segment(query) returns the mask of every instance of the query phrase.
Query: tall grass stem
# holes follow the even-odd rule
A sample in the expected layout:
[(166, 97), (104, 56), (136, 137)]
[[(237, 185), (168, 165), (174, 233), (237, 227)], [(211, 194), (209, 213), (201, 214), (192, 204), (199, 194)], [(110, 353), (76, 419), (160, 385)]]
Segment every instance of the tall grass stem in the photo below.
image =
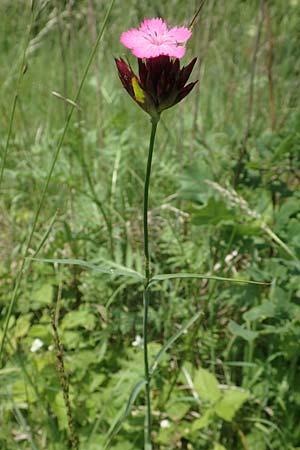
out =
[(14, 120), (15, 116), (16, 108), (20, 92), (21, 83), (22, 79), (25, 74), (27, 70), (26, 59), (27, 50), (30, 42), (31, 33), (34, 21), (34, 9), (32, 6), (31, 11), (31, 17), (29, 25), (25, 43), (17, 81), (15, 95), (13, 101), (13, 103), (9, 121), (8, 130), (6, 141), (3, 153), (0, 171), (0, 192), (1, 189), (7, 157), (9, 147), (12, 133)]
[[(9, 322), (17, 297), (24, 270), (27, 255), (32, 243), (37, 224), (48, 189), (53, 172), (65, 138), (75, 107), (75, 105), (71, 105), (69, 113), (62, 133), (56, 148), (53, 158), (42, 193), (41, 198), (34, 217), (32, 226), (26, 246), (23, 258), (16, 279), (12, 295), (9, 304), (6, 316), (0, 350), (0, 368), (3, 364), (3, 360), (2, 362), (4, 345), (8, 329)], [(86, 64), (76, 96), (73, 103), (77, 104), (84, 84), (91, 65), (94, 58), (103, 34), (115, 0), (111, 0), (110, 4), (108, 8), (96, 41)]]

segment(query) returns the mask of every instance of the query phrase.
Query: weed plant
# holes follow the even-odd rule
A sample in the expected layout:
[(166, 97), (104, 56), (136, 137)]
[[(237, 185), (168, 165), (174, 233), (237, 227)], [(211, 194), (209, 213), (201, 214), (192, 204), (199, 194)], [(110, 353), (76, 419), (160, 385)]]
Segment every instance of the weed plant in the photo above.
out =
[[(116, 1), (110, 11), (108, 1), (31, 1), (0, 1), (2, 24), (0, 31), (1, 66), (0, 167), (0, 339), (8, 328), (1, 355), (0, 384), (0, 449), (62, 450), (71, 446), (86, 450), (134, 450), (143, 448), (145, 406), (142, 336), (142, 285), (136, 274), (144, 273), (142, 208), (149, 120), (122, 91), (112, 58), (123, 53), (119, 41), (120, 33), (149, 17), (163, 16), (170, 24), (189, 24), (200, 2)], [(228, 2), (207, 1), (196, 23), (184, 63), (197, 56), (195, 93), (171, 111), (165, 111), (158, 128), (153, 162), (148, 214), (152, 264), (156, 274), (199, 273), (203, 279), (170, 278), (152, 283), (148, 320), (149, 361), (155, 371), (151, 380), (152, 436), (154, 449), (235, 450), (298, 450), (300, 446), (300, 391), (299, 380), (300, 296), (299, 251), (300, 247), (299, 150), (299, 0), (232, 0)], [(268, 286), (217, 280), (212, 277), (270, 282)]]

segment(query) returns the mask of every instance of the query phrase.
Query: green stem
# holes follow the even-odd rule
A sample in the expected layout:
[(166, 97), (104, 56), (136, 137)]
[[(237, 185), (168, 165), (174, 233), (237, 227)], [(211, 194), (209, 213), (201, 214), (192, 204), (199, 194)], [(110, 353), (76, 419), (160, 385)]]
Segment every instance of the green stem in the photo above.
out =
[(18, 77), (17, 82), (15, 94), (14, 98), (10, 117), (7, 137), (2, 159), (0, 170), (0, 189), (3, 181), (4, 171), (6, 164), (7, 156), (11, 138), (16, 109), (17, 104), (20, 92), (21, 82), (27, 70), (26, 59), (26, 55), (30, 41), (32, 29), (34, 21), (34, 10), (32, 6), (31, 11), (31, 19), (27, 34), (26, 41), (24, 48)]
[(150, 264), (149, 251), (148, 228), (148, 197), (151, 171), (152, 159), (155, 137), (158, 123), (159, 119), (152, 118), (152, 126), (149, 145), (148, 157), (146, 173), (144, 189), (144, 216), (143, 214), (144, 222), (144, 245), (145, 267), (145, 272), (146, 284), (148, 284), (150, 277)]
[(149, 288), (150, 276), (150, 261), (149, 250), (148, 227), (148, 203), (152, 158), (156, 133), (159, 118), (152, 118), (152, 125), (149, 146), (147, 166), (144, 189), (144, 205), (143, 209), (144, 229), (144, 246), (145, 268), (145, 282), (143, 300), (144, 300), (143, 323), (143, 333), (144, 355), (144, 368), (146, 384), (146, 411), (144, 437), (144, 450), (152, 450), (151, 437), (151, 410), (150, 387), (149, 358), (148, 360), (148, 312), (150, 296)]
[(149, 371), (148, 348), (148, 337), (147, 333), (148, 317), (148, 309), (150, 296), (147, 288), (145, 288), (144, 293), (144, 304), (143, 325), (144, 359), (144, 368), (146, 383), (146, 412), (145, 421), (144, 440), (145, 450), (149, 450), (152, 448), (151, 445), (151, 410), (150, 387), (150, 376)]

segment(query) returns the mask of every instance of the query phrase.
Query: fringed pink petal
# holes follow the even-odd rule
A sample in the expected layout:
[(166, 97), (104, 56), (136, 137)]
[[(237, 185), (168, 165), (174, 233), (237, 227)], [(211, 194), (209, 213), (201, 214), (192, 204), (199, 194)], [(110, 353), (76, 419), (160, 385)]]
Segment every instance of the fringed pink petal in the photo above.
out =
[(172, 27), (168, 32), (168, 38), (173, 40), (177, 42), (178, 43), (183, 43), (187, 41), (191, 36), (192, 34), (190, 30), (185, 27)]
[(145, 19), (141, 24), (138, 30), (147, 33), (152, 32), (150, 33), (155, 33), (158, 35), (162, 35), (166, 33), (168, 31), (166, 22), (164, 21), (160, 18), (155, 18), (151, 19)]

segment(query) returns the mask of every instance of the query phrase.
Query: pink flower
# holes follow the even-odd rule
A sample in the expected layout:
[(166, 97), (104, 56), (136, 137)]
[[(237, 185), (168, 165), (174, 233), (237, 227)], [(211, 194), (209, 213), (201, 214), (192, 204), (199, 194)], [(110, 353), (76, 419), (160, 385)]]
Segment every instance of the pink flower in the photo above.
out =
[(131, 50), (134, 55), (139, 58), (154, 58), (163, 55), (173, 58), (182, 58), (185, 53), (185, 47), (178, 44), (185, 43), (191, 36), (191, 31), (185, 27), (175, 27), (168, 29), (167, 23), (160, 18), (155, 18), (151, 19), (145, 19), (137, 30), (133, 28), (121, 34), (120, 40), (123, 45)]

